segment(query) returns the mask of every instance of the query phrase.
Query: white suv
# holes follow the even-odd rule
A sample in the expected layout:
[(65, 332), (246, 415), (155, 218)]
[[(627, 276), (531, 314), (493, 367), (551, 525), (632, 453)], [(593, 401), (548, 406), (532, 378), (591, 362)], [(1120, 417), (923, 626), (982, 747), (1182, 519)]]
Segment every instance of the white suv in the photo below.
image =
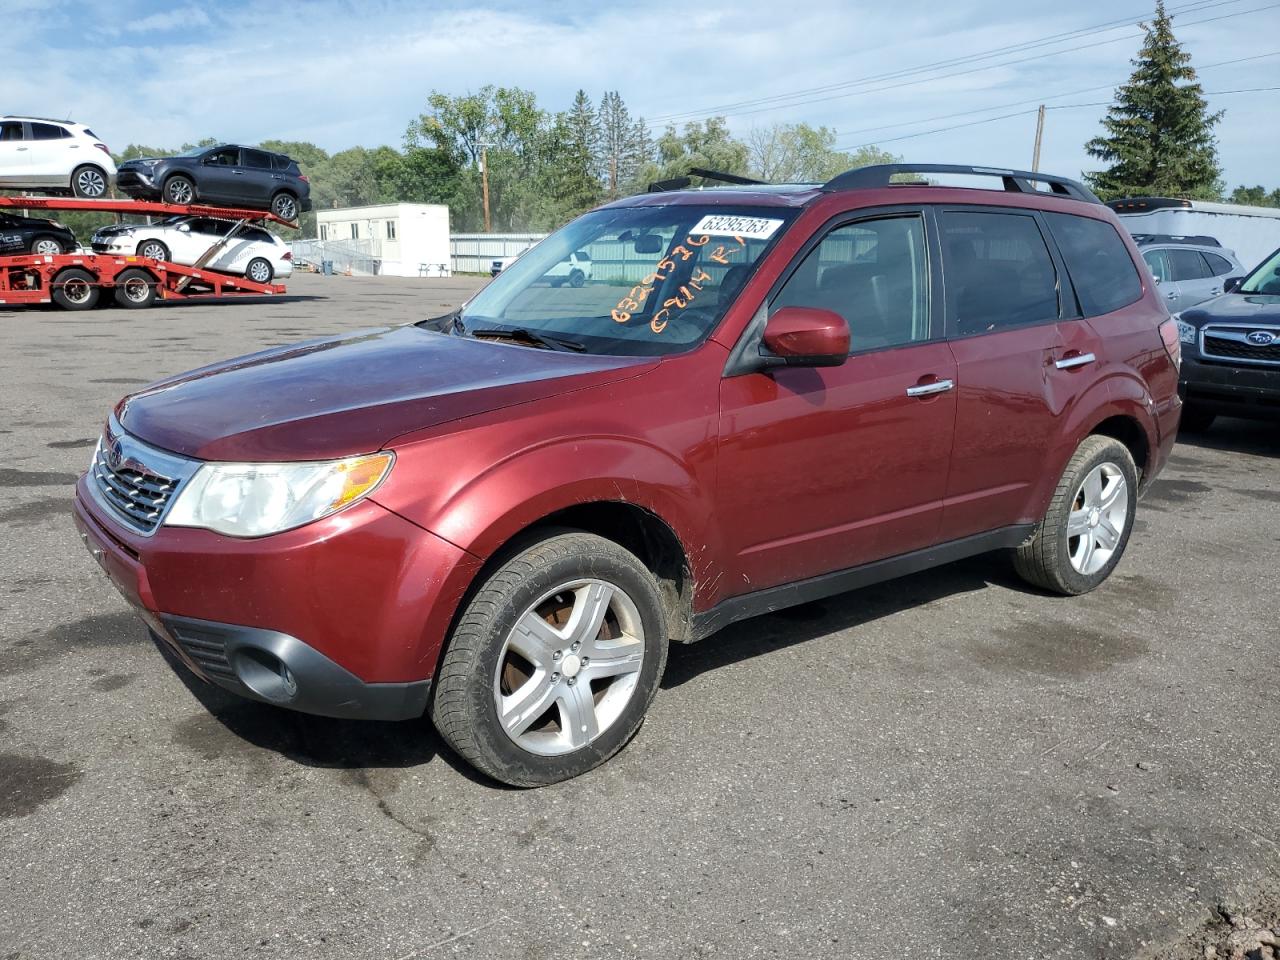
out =
[(116, 178), (116, 166), (107, 147), (83, 124), (48, 119), (7, 116), (0, 118), (0, 189), (66, 191), (85, 198), (103, 198)]
[[(103, 227), (92, 236), (91, 245), (95, 253), (149, 257), (182, 265), (193, 266), (214, 246), (225, 241), (235, 223), (227, 219), (179, 216), (153, 224), (121, 224)], [(210, 269), (243, 275), (256, 282), (267, 283), (290, 276), (292, 272), (292, 255), (288, 246), (279, 238), (258, 226), (243, 225), (231, 237), (213, 259), (204, 265)]]

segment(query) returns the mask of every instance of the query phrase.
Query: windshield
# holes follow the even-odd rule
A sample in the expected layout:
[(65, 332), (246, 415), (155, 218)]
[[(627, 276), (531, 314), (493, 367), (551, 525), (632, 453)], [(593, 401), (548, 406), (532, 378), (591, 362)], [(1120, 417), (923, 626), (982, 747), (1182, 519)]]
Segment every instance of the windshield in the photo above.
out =
[(1240, 287), (1238, 292), (1249, 294), (1265, 294), (1280, 295), (1280, 250), (1277, 250), (1248, 276)]
[(520, 255), (464, 307), (454, 331), (470, 336), (479, 331), (522, 331), (593, 353), (650, 357), (680, 352), (699, 344), (712, 332), (755, 266), (797, 211), (788, 208), (674, 204), (604, 209), (585, 214)]

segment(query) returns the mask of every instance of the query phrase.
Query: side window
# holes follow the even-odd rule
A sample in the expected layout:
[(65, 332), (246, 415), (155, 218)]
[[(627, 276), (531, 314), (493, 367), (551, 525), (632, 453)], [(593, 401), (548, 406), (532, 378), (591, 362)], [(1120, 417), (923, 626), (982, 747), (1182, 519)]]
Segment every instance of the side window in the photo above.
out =
[(0, 124), (0, 142), (20, 141), (23, 139), (23, 127), (21, 122), (11, 121), (6, 121)]
[(1202, 254), (1208, 263), (1214, 277), (1226, 276), (1236, 270), (1233, 266), (1230, 261), (1223, 257), (1213, 253), (1203, 252)]
[(271, 160), (271, 155), (266, 152), (258, 150), (246, 149), (243, 153), (242, 165), (249, 168), (266, 170), (270, 170), (272, 165)]
[(958, 335), (990, 332), (1025, 325), (1056, 321), (1059, 317), (1058, 279), (1056, 269), (1035, 218), (1025, 214), (948, 211), (941, 213), (945, 277), (949, 316)]
[(1127, 248), (1112, 225), (1104, 221), (1067, 214), (1048, 213), (1045, 217), (1058, 246), (1085, 316), (1094, 316), (1111, 312), (1134, 302), (1142, 296), (1142, 283)]
[(1170, 249), (1166, 251), (1169, 261), (1173, 279), (1177, 281), (1204, 279), (1211, 276), (1206, 263), (1198, 251), (1183, 249)]
[(397, 236), (397, 225), (395, 220), (388, 220), (385, 225), (386, 229), (386, 238), (389, 240), (395, 240)]
[(1167, 282), (1171, 280), (1172, 273), (1165, 252), (1161, 250), (1151, 250), (1143, 253), (1144, 260), (1148, 265), (1155, 279), (1160, 282)]
[(852, 353), (927, 340), (931, 337), (929, 302), (929, 266), (922, 218), (916, 214), (852, 223), (833, 229), (809, 252), (772, 302), (771, 311), (787, 306), (820, 308), (834, 311), (844, 317), (850, 328)]
[(271, 168), (278, 172), (288, 172), (291, 162), (289, 158), (281, 155), (274, 155), (270, 155)]
[(228, 148), (209, 154), (205, 158), (203, 163), (220, 166), (235, 166), (239, 164), (240, 152), (238, 148)]
[(350, 225), (350, 231), (352, 239), (359, 239), (359, 224), (353, 221)]
[(63, 128), (55, 125), (42, 123), (31, 123), (32, 140), (43, 141), (54, 140), (71, 137), (70, 133)]

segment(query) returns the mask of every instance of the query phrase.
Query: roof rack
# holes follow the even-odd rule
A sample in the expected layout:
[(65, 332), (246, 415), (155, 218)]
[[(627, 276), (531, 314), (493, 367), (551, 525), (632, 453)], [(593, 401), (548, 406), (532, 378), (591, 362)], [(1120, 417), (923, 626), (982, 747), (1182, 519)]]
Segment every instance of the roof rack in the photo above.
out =
[(1036, 194), (1032, 181), (1046, 183), (1052, 193), (1091, 203), (1100, 204), (1100, 200), (1086, 187), (1076, 181), (1062, 177), (1033, 172), (1008, 169), (949, 164), (896, 163), (873, 165), (852, 169), (833, 178), (821, 187), (826, 192), (857, 189), (870, 189), (890, 186), (892, 177), (903, 174), (955, 174), (998, 177), (1002, 179), (1004, 191)]
[(1220, 247), (1223, 246), (1217, 238), (1206, 235), (1180, 235), (1158, 234), (1132, 234), (1135, 244), (1141, 245), (1160, 244), (1177, 244)]
[(693, 167), (686, 176), (653, 182), (648, 187), (648, 192), (661, 192), (684, 189), (690, 186), (692, 182), (692, 177), (696, 176), (709, 180), (738, 185), (764, 185), (764, 181), (733, 174), (701, 168)]
[(1110, 201), (1105, 204), (1118, 213), (1133, 210), (1176, 208), (1192, 208), (1192, 202), (1185, 198), (1151, 197), (1128, 197)]

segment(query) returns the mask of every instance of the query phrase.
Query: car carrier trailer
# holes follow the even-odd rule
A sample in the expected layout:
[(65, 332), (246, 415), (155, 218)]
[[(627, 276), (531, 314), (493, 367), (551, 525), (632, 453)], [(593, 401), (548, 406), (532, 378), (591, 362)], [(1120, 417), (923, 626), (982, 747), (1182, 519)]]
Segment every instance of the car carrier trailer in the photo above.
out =
[(237, 296), (271, 296), (286, 293), (284, 284), (259, 283), (242, 276), (206, 268), (205, 264), (213, 260), (245, 224), (273, 222), (296, 229), (296, 223), (286, 221), (267, 211), (134, 200), (102, 200), (44, 197), (0, 197), (0, 208), (72, 211), (159, 216), (204, 216), (236, 221), (231, 230), (189, 267), (152, 258), (113, 254), (77, 253), (0, 256), (0, 305), (54, 304), (69, 310), (87, 310), (99, 305), (106, 296), (123, 308), (145, 308), (160, 300), (227, 298)]

